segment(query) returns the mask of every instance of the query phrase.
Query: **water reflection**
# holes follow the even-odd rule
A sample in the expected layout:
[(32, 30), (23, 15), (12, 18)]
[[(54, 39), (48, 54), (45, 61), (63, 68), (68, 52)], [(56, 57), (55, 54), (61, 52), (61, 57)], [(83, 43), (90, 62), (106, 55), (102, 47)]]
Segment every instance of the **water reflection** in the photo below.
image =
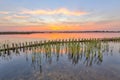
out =
[[(100, 79), (107, 80), (105, 79), (113, 80), (111, 79), (117, 80), (119, 79), (119, 75), (120, 71), (119, 66), (119, 57), (116, 57), (115, 54), (118, 53), (120, 53), (120, 43), (116, 41), (98, 41), (100, 40), (82, 42), (74, 41), (75, 40), (66, 42), (65, 41), (59, 42), (50, 42), (46, 43), (42, 45), (18, 47), (17, 48), (13, 48), (17, 46), (17, 44), (10, 49), (5, 49), (0, 51), (0, 73), (4, 73), (2, 74), (0, 74), (0, 80), (41, 80), (39, 79), (44, 80), (48, 79), (53, 80), (78, 80), (82, 79), (84, 80), (88, 80), (92, 78), (94, 80), (102, 80)], [(107, 57), (109, 61), (107, 62), (106, 62)], [(38, 44), (38, 42), (35, 42), (35, 44)], [(26, 42), (24, 45), (28, 45)], [(104, 76), (107, 74), (109, 76)], [(4, 76), (8, 75), (7, 76), (7, 77)], [(113, 77), (110, 76), (113, 75)], [(33, 43), (28, 43), (31, 44)], [(118, 54), (116, 55), (119, 56)], [(96, 67), (97, 65), (97, 69)]]
[[(85, 65), (88, 66), (92, 66), (94, 64), (100, 65), (103, 61), (104, 53), (106, 53), (108, 55), (113, 55), (113, 51), (114, 47), (113, 46), (109, 46), (109, 43), (107, 42), (96, 41), (92, 42), (92, 41), (90, 42), (76, 42), (60, 43), (52, 44), (48, 44), (37, 46), (30, 47), (16, 48), (12, 50), (5, 50), (0, 52), (0, 59), (3, 60), (9, 60), (7, 61), (11, 60), (13, 55), (18, 56), (20, 56), (20, 54), (25, 53), (26, 53), (26, 61), (28, 61), (28, 54), (29, 56), (31, 52), (32, 53), (31, 56), (32, 65), (34, 68), (34, 69), (39, 66), (39, 69), (41, 73), (42, 71), (42, 61), (44, 57), (46, 61), (46, 62), (50, 64), (52, 63), (52, 59), (55, 58), (57, 62), (58, 60), (59, 62), (59, 57), (61, 57), (63, 55), (67, 55), (68, 60), (73, 64), (78, 64), (80, 62)], [(120, 47), (118, 51), (120, 54)]]

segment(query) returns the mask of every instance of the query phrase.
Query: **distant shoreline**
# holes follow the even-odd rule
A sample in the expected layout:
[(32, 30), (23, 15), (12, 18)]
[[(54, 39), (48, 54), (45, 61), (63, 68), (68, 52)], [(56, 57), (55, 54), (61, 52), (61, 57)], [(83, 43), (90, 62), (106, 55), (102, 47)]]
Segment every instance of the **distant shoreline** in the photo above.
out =
[(0, 32), (0, 35), (4, 35), (13, 34), (31, 34), (44, 33), (120, 33), (120, 31), (25, 31), (27, 32), (23, 31), (25, 32), (19, 31), (15, 31), (11, 32)]

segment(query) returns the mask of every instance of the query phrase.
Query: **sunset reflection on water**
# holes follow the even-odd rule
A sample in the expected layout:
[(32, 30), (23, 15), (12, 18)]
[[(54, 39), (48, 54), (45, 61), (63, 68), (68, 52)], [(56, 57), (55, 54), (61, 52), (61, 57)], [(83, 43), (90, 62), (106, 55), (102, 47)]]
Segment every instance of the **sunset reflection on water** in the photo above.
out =
[(0, 40), (41, 40), (44, 39), (49, 40), (62, 39), (77, 38), (108, 38), (115, 37), (119, 37), (120, 33), (45, 33), (41, 34), (26, 34), (20, 35), (22, 34), (14, 35), (0, 35), (0, 39), (1, 38)]

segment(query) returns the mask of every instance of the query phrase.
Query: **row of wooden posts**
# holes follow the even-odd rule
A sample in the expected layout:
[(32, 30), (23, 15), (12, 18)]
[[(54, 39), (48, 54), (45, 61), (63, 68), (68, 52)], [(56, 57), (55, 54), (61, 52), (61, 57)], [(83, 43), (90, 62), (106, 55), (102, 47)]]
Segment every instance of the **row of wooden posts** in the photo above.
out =
[(103, 39), (98, 38), (84, 39), (76, 39), (72, 38), (74, 39), (66, 39), (52, 40), (48, 40), (40, 41), (36, 41), (32, 42), (31, 40), (31, 42), (27, 42), (15, 43), (5, 43), (0, 45), (0, 51), (8, 50), (12, 49), (21, 48), (28, 47), (37, 46), (49, 44), (55, 44), (62, 43), (66, 43), (71, 42), (69, 43), (76, 42), (92, 42), (105, 41), (114, 41), (112, 42), (116, 41), (114, 42), (119, 41), (120, 41), (120, 38), (101, 38)]

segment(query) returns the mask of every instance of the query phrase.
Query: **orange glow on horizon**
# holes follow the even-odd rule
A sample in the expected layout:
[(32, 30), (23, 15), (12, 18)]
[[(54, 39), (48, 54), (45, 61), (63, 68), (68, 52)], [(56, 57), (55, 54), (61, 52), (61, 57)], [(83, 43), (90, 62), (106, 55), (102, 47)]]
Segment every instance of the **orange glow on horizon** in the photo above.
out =
[(82, 31), (87, 30), (95, 30), (100, 28), (98, 27), (97, 29), (95, 25), (95, 27), (91, 26), (86, 26), (82, 27), (81, 25), (81, 27), (77, 26), (48, 26), (44, 27), (40, 26), (28, 26), (24, 27), (14, 27), (14, 30), (17, 31), (80, 31), (84, 30)]
[[(117, 21), (115, 22), (110, 22), (112, 23), (108, 22), (104, 22), (104, 24), (98, 23), (94, 23), (92, 22), (84, 24), (79, 25), (77, 24), (60, 24), (62, 23), (58, 24), (54, 24), (50, 23), (52, 24), (47, 24), (44, 26), (34, 25), (36, 26), (23, 26), (15, 27), (17, 26), (12, 27), (8, 26), (10, 27), (3, 27), (1, 28), (3, 32), (4, 31), (83, 31), (87, 30), (85, 31), (89, 30), (87, 31), (94, 30), (114, 30), (112, 29), (117, 30), (119, 29), (119, 25), (118, 27), (119, 23)], [(116, 27), (113, 27), (114, 26)]]
[(64, 30), (64, 27), (60, 27), (54, 26), (50, 26), (50, 29), (53, 30)]

